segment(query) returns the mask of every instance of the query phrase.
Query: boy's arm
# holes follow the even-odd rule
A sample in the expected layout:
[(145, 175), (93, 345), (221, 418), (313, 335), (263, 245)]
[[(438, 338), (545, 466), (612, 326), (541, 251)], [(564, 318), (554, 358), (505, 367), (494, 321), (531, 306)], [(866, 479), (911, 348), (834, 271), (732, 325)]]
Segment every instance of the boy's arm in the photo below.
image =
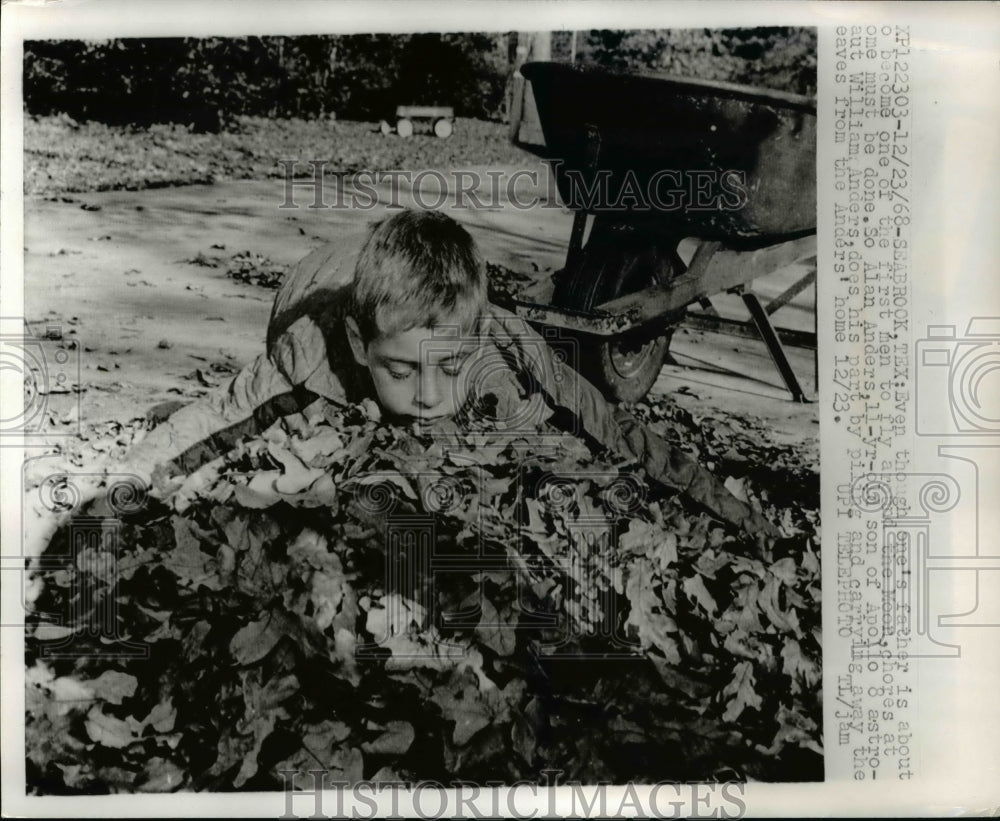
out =
[(719, 517), (744, 529), (750, 534), (777, 537), (781, 535), (777, 528), (765, 519), (759, 511), (738, 499), (709, 471), (694, 458), (669, 443), (623, 409), (614, 409), (614, 420), (621, 434), (620, 441), (626, 446), (622, 449), (638, 457), (649, 475), (663, 483), (678, 490)]
[[(178, 410), (148, 434), (118, 462), (104, 464), (99, 472), (77, 482), (75, 510), (98, 509), (105, 501), (107, 474), (140, 486), (136, 491), (141, 495), (154, 484), (154, 476), (188, 475), (233, 448), (241, 438), (262, 432), (280, 418), (303, 410), (321, 394), (336, 402), (339, 384), (325, 366), (325, 351), (320, 330), (305, 316), (278, 339), (268, 355), (259, 356), (239, 372), (227, 387)], [(73, 511), (57, 512), (43, 504), (26, 506), (23, 528), (27, 555), (40, 555), (54, 533), (73, 515)], [(170, 495), (174, 489), (169, 487), (161, 495)], [(163, 490), (154, 487), (154, 495)]]
[(93, 515), (111, 515), (113, 509), (107, 496), (111, 489), (104, 484), (116, 475), (116, 485), (125, 482), (134, 485), (137, 498), (142, 498), (150, 488), (155, 495), (169, 496), (175, 488), (154, 487), (154, 473), (159, 486), (160, 470), (167, 476), (191, 473), (231, 449), (241, 437), (264, 430), (280, 417), (294, 413), (310, 404), (317, 397), (306, 389), (293, 387), (269, 359), (262, 355), (244, 368), (225, 389), (180, 409), (148, 434), (117, 463), (106, 462), (100, 471), (74, 482), (75, 505), (72, 511), (55, 510), (39, 499), (25, 504), (23, 524), (25, 549), (28, 556), (41, 555), (56, 531), (81, 510)]
[[(352, 243), (329, 243), (312, 252), (291, 269), (275, 299), (267, 334), (267, 352), (245, 367), (225, 389), (178, 410), (129, 451), (121, 462), (104, 464), (101, 470), (77, 485), (77, 510), (90, 505), (107, 493), (105, 474), (131, 474), (142, 492), (153, 484), (153, 474), (161, 465), (166, 475), (190, 473), (232, 448), (241, 437), (263, 431), (279, 418), (302, 410), (320, 396), (336, 403), (346, 400), (343, 382), (330, 368), (326, 340), (328, 320), (337, 316), (334, 303), (343, 298), (345, 284), (350, 281)], [(57, 513), (42, 503), (25, 512), (25, 544), (31, 556), (43, 550), (54, 533), (73, 512)], [(321, 274), (339, 288), (325, 290), (315, 287)]]
[(189, 474), (231, 449), (242, 439), (264, 431), (280, 418), (299, 412), (321, 396), (335, 402), (343, 401), (343, 388), (327, 366), (327, 352), (323, 333), (310, 317), (302, 317), (281, 334), (272, 344), (268, 353), (260, 355), (237, 374), (224, 391), (215, 393), (179, 410), (151, 432), (125, 456), (126, 466), (148, 484), (155, 469), (160, 465), (170, 474)]
[(582, 376), (566, 372), (572, 365), (557, 360), (549, 346), (525, 321), (506, 311), (491, 306), (491, 317), (487, 326), (493, 341), (513, 359), (518, 370), (528, 375), (556, 407), (571, 413), (587, 436), (618, 453), (637, 459), (651, 478), (679, 491), (720, 518), (744, 529), (752, 535), (779, 536), (779, 531), (751, 506), (734, 497), (715, 476), (696, 460), (658, 436), (631, 415), (607, 401), (601, 392)]
[(155, 470), (164, 469), (170, 474), (189, 474), (231, 449), (243, 438), (260, 433), (280, 418), (300, 411), (317, 397), (302, 386), (294, 387), (267, 355), (262, 355), (241, 370), (224, 391), (217, 391), (175, 412), (126, 454), (124, 468), (149, 484)]
[[(238, 374), (223, 393), (216, 393), (178, 411), (154, 430), (126, 456), (126, 466), (148, 484), (157, 465), (164, 465), (170, 473), (188, 474), (232, 448), (242, 438), (263, 431), (281, 417), (298, 412), (320, 396), (336, 403), (345, 401), (346, 395), (341, 378), (331, 370), (329, 336), (343, 306), (362, 234), (344, 241), (320, 246), (293, 266), (277, 293), (267, 331), (266, 354), (259, 356)], [(325, 287), (316, 285), (321, 278)]]

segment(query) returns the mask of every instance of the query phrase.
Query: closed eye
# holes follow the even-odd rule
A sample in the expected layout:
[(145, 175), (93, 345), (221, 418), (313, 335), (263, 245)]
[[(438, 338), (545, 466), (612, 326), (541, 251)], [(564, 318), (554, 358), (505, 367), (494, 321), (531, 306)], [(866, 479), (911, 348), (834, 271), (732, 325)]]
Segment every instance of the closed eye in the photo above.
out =
[(458, 376), (461, 372), (470, 358), (469, 353), (458, 357), (451, 358), (442, 363), (441, 367), (443, 372), (449, 376)]

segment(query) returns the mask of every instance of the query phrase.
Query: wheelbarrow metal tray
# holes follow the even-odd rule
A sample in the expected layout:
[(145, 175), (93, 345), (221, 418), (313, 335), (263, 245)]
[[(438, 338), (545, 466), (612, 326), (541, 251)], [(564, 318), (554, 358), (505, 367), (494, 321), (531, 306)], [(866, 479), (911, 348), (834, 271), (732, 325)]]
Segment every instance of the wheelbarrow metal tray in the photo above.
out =
[(698, 300), (739, 288), (749, 281), (815, 257), (816, 251), (816, 235), (810, 234), (798, 238), (760, 247), (752, 250), (722, 246), (717, 242), (705, 243), (708, 253), (696, 254), (688, 270), (667, 285), (658, 284), (637, 292), (626, 294), (587, 311), (582, 311), (517, 299), (510, 300), (510, 309), (529, 321), (603, 337), (608, 337), (673, 316)]
[[(619, 211), (618, 218), (676, 235), (718, 239), (788, 235), (816, 228), (816, 108), (812, 98), (754, 87), (695, 80), (650, 73), (638, 74), (570, 64), (528, 63), (520, 71), (531, 83), (545, 144), (521, 144), (524, 149), (555, 162), (556, 183), (563, 201), (570, 207), (592, 213)], [(691, 185), (704, 185), (725, 172), (736, 172), (745, 193), (738, 207), (693, 208)], [(603, 174), (609, 196), (603, 200), (586, 187), (596, 173)], [(648, 196), (639, 199), (617, 196), (625, 191), (629, 172)], [(668, 190), (680, 179), (688, 191), (687, 201), (678, 206)]]

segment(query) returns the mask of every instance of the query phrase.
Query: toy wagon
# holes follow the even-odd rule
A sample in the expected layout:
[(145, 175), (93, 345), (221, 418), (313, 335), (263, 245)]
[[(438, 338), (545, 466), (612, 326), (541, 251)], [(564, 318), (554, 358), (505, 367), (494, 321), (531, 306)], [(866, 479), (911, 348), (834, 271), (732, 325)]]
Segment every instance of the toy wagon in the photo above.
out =
[[(519, 70), (531, 89), (515, 87), (511, 117), (513, 143), (549, 161), (562, 201), (575, 212), (564, 269), (554, 275), (555, 285), (550, 305), (513, 298), (509, 307), (532, 323), (564, 329), (579, 338), (586, 374), (614, 400), (631, 402), (647, 394), (662, 367), (673, 331), (693, 304), (699, 302), (716, 324), (727, 322), (714, 314), (709, 298), (724, 292), (740, 292), (752, 319), (795, 400), (806, 401), (769, 316), (815, 280), (815, 269), (765, 307), (746, 286), (754, 279), (797, 262), (814, 261), (816, 250), (815, 138), (816, 110), (813, 98), (752, 87), (650, 74), (633, 74), (586, 66), (538, 62), (526, 64)], [(696, 251), (686, 264), (677, 251), (682, 239), (696, 240)], [(531, 95), (537, 109), (537, 122), (532, 120)]]
[(454, 119), (454, 109), (449, 106), (398, 106), (395, 115), (395, 127), (386, 120), (381, 120), (380, 129), (384, 135), (388, 135), (394, 130), (401, 137), (411, 137), (415, 131), (415, 124), (431, 131), (438, 137), (447, 138), (453, 133)]

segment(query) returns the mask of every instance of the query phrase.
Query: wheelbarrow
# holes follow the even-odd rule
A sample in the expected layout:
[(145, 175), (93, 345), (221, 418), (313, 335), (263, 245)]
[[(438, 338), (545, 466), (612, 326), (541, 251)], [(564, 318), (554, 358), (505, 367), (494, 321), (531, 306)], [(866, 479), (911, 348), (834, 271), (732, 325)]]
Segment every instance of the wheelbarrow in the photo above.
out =
[[(579, 65), (540, 62), (524, 64), (519, 71), (530, 87), (515, 88), (511, 116), (512, 142), (549, 162), (561, 200), (575, 212), (564, 269), (556, 273), (550, 305), (514, 298), (509, 307), (532, 323), (563, 329), (578, 338), (582, 370), (614, 401), (633, 401), (646, 395), (661, 369), (674, 331), (696, 302), (713, 314), (710, 297), (726, 292), (740, 293), (753, 322), (794, 399), (807, 401), (769, 316), (815, 280), (815, 268), (765, 308), (748, 285), (753, 280), (795, 263), (815, 261), (815, 102), (809, 97), (751, 87), (652, 74), (635, 74)], [(682, 240), (695, 241), (695, 250), (685, 263), (678, 250)]]

